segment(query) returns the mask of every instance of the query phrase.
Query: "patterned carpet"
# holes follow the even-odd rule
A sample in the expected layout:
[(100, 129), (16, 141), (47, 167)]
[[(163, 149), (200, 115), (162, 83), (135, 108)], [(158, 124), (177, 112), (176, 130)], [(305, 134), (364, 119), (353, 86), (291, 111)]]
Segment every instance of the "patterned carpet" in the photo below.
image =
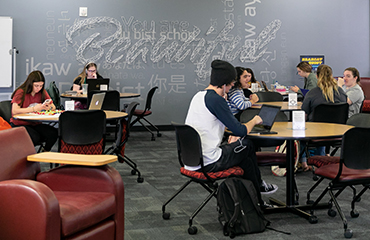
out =
[[(133, 132), (126, 147), (126, 155), (137, 163), (144, 179), (144, 183), (136, 183), (137, 175), (131, 175), (131, 169), (127, 164), (115, 163), (111, 164), (121, 173), (125, 186), (125, 240), (131, 240), (156, 239), (161, 240), (166, 239), (199, 239), (203, 240), (214, 239), (229, 239), (223, 235), (216, 208), (216, 200), (212, 199), (194, 219), (193, 223), (198, 229), (197, 235), (191, 235), (187, 233), (189, 217), (196, 208), (206, 197), (207, 193), (202, 187), (192, 183), (176, 198), (168, 205), (166, 210), (172, 215), (169, 220), (162, 219), (162, 204), (188, 179), (180, 175), (176, 148), (175, 135), (173, 131), (163, 131), (162, 136), (151, 142), (151, 135), (146, 132)], [(267, 219), (271, 221), (271, 227), (283, 231), (290, 232), (291, 236), (270, 230), (260, 233), (235, 237), (241, 239), (344, 239), (343, 225), (338, 213), (334, 218), (327, 216), (327, 209), (314, 211), (318, 219), (318, 224), (310, 224), (307, 220), (290, 213), (274, 213), (265, 215)], [(348, 221), (348, 227), (354, 231), (353, 239), (369, 239), (370, 230), (368, 226), (370, 221), (369, 208), (370, 210), (369, 192), (365, 193), (356, 207), (360, 214), (358, 218), (350, 218), (350, 199), (353, 192), (347, 189), (339, 196), (339, 203)], [(274, 183), (279, 186), (279, 190), (270, 196), (285, 201), (285, 178), (273, 176), (269, 167), (262, 167), (261, 171), (263, 178), (266, 182)], [(300, 203), (304, 204), (306, 200), (306, 192), (314, 183), (311, 172), (301, 172), (296, 175), (297, 182), (300, 193)], [(324, 181), (312, 196), (314, 200), (329, 181)], [(268, 202), (269, 194), (262, 197)], [(329, 197), (325, 196), (322, 202), (327, 202)]]

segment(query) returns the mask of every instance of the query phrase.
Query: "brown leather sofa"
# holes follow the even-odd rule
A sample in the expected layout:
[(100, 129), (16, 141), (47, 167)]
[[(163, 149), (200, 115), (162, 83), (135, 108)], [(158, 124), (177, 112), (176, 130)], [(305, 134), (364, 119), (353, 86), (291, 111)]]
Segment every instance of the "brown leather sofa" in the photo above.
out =
[(360, 82), (360, 86), (361, 86), (365, 96), (365, 100), (363, 104), (362, 112), (370, 113), (370, 77), (361, 77)]
[(29, 136), (23, 126), (11, 129), (0, 131), (0, 234), (0, 239), (5, 240), (25, 239), (29, 240), (88, 239), (104, 240), (109, 239), (124, 239), (124, 187), (120, 173), (110, 166), (92, 167), (86, 167), (67, 165), (52, 169), (45, 172), (40, 172), (40, 164), (36, 162), (28, 162), (26, 159), (28, 155), (35, 154), (35, 149)]

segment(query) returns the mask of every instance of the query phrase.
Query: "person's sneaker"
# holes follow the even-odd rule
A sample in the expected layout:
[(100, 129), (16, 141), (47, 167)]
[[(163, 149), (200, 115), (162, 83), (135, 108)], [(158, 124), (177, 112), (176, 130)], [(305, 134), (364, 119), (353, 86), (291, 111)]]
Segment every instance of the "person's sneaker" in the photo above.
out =
[(262, 186), (261, 184), (260, 190), (261, 194), (271, 194), (277, 191), (278, 190), (278, 186), (274, 184), (269, 184), (264, 181), (262, 181)]

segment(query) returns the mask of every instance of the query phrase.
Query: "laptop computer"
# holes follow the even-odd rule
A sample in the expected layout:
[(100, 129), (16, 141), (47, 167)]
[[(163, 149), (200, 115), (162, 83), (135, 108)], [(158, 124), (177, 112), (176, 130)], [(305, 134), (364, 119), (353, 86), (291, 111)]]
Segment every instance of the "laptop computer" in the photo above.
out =
[(101, 90), (101, 85), (106, 85), (106, 89), (104, 90), (108, 90), (109, 89), (109, 85), (110, 79), (108, 78), (99, 78), (97, 79), (86, 79), (86, 83), (88, 84), (88, 92), (90, 92), (94, 90)]
[(262, 82), (263, 89), (264, 87), (265, 92), (269, 92), (269, 90), (265, 82), (264, 81), (260, 81)]
[(278, 132), (271, 131), (271, 129), (279, 112), (281, 108), (280, 106), (276, 106), (263, 104), (260, 111), (258, 115), (262, 118), (263, 121), (262, 124), (256, 125), (253, 128), (250, 133), (269, 134), (275, 134)]
[(105, 92), (103, 93), (97, 93), (93, 95), (91, 101), (90, 100), (89, 110), (101, 110), (104, 100), (105, 96)]

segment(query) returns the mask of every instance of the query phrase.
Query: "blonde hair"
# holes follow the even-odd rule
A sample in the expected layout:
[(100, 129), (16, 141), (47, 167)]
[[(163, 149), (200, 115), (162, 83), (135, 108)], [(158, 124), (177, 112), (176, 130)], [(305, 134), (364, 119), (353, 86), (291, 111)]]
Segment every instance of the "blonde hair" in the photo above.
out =
[(336, 82), (332, 75), (332, 70), (330, 66), (323, 64), (317, 68), (317, 74), (318, 80), (317, 85), (322, 91), (323, 95), (326, 100), (326, 101), (334, 103), (334, 92), (335, 90), (338, 94), (338, 87)]
[(81, 84), (83, 84), (85, 80), (85, 79), (87, 76), (87, 70), (91, 67), (95, 67), (97, 76), (99, 74), (97, 70), (97, 65), (94, 63), (89, 63), (87, 64), (86, 64), (82, 71), (73, 81), (73, 82), (78, 78), (80, 77), (81, 78), (80, 83)]

